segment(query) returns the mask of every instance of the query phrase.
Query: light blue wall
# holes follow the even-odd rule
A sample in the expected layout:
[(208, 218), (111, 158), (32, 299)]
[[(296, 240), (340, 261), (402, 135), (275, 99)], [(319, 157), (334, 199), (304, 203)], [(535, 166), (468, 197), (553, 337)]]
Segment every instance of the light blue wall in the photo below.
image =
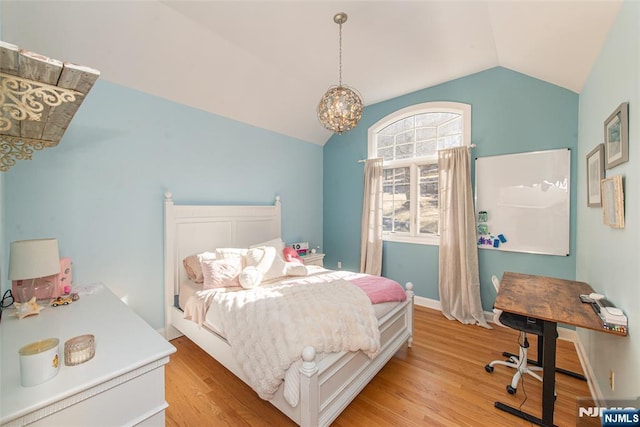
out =
[[(577, 278), (587, 282), (599, 292), (604, 294), (628, 315), (630, 335), (624, 338), (579, 329), (580, 339), (584, 346), (601, 390), (605, 397), (621, 399), (636, 399), (640, 394), (640, 280), (640, 225), (638, 221), (640, 214), (640, 77), (640, 3), (633, 1), (625, 1), (580, 96), (579, 135), (578, 153), (579, 159), (577, 266)], [(602, 225), (602, 208), (587, 208), (586, 203), (586, 174), (585, 157), (595, 146), (603, 141), (603, 121), (623, 102), (629, 102), (629, 162), (606, 171), (606, 176), (622, 175), (624, 180), (625, 229), (613, 229)], [(609, 369), (615, 371), (615, 391), (609, 388)]]
[[(59, 239), (61, 255), (73, 258), (74, 283), (104, 282), (118, 295), (126, 298), (130, 305), (155, 328), (163, 327), (163, 192), (171, 190), (177, 203), (206, 202), (221, 204), (272, 204), (277, 194), (281, 196), (283, 205), (283, 238), (287, 241), (306, 241), (322, 246), (322, 147), (183, 106), (113, 84), (98, 80), (76, 115), (59, 145), (36, 153), (32, 161), (21, 161), (5, 174), (5, 254), (10, 241), (51, 236)], [(304, 170), (304, 176), (294, 173)]]
[[(576, 194), (575, 190), (578, 107), (578, 94), (510, 70), (498, 67), (367, 107), (358, 128), (344, 134), (333, 136), (324, 149), (324, 240), (327, 264), (334, 268), (338, 260), (342, 261), (344, 269), (359, 270), (360, 237), (363, 167), (357, 160), (367, 158), (367, 131), (370, 126), (392, 112), (410, 105), (432, 101), (452, 101), (472, 104), (472, 142), (478, 145), (472, 153), (476, 157), (568, 147), (572, 149), (571, 240), (571, 252), (569, 257), (548, 256), (486, 250), (479, 250), (480, 273), (483, 307), (489, 311), (495, 298), (495, 292), (490, 281), (491, 275), (496, 274), (500, 277), (505, 270), (547, 275), (572, 279), (575, 275), (575, 216)], [(438, 246), (432, 246), (384, 242), (383, 274), (401, 282), (412, 281), (419, 296), (438, 300)]]

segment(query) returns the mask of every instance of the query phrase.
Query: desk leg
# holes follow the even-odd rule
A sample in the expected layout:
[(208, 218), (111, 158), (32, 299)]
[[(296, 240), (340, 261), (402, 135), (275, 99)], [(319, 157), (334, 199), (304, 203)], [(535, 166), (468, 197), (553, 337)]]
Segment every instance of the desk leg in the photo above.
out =
[[(528, 364), (540, 367), (542, 366), (542, 362), (543, 339), (540, 334), (537, 338), (538, 345), (537, 346), (537, 360), (528, 359)], [(556, 372), (584, 381), (588, 381), (585, 376), (576, 372), (570, 371), (562, 368), (556, 367)], [(503, 356), (508, 358), (513, 357), (518, 357), (518, 354), (507, 352), (503, 352)]]
[(548, 426), (553, 426), (555, 391), (555, 376), (557, 323), (546, 320), (543, 325), (543, 349), (542, 353), (543, 373), (542, 413), (542, 417), (543, 425)]
[(500, 402), (495, 402), (494, 406), (499, 409), (541, 426), (546, 427), (553, 427), (554, 410), (555, 400), (555, 375), (557, 324), (554, 322), (544, 321), (542, 339), (539, 343), (539, 357), (542, 362), (543, 370), (542, 405), (542, 419)]
[(542, 335), (538, 335), (537, 338), (537, 364), (538, 366), (542, 366), (543, 355), (544, 339)]

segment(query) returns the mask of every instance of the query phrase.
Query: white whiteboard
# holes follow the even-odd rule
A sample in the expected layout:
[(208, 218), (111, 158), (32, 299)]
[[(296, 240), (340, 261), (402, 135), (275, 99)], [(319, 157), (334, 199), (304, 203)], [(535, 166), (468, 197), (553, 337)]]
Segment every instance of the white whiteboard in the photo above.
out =
[[(567, 149), (551, 150), (477, 158), (475, 167), (476, 203), (476, 220), (478, 227), (478, 247), (488, 249), (565, 256), (569, 256), (570, 238), (570, 173), (571, 151)], [(486, 211), (486, 220), (479, 214)]]

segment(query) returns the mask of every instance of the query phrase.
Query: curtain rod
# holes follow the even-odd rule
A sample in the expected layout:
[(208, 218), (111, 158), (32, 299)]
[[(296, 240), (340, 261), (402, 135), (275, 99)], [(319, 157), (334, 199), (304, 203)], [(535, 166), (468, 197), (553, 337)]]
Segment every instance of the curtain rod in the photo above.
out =
[[(357, 163), (365, 163), (367, 159), (359, 159), (361, 160), (357, 160)], [(471, 148), (475, 148), (476, 146), (476, 144), (472, 144), (468, 147)]]

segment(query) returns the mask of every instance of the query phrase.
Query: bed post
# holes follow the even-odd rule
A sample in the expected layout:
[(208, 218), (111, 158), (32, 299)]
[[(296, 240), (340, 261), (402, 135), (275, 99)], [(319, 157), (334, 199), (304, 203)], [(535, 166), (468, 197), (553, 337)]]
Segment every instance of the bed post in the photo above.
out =
[(410, 336), (407, 342), (408, 347), (411, 348), (413, 340), (413, 328), (414, 306), (414, 294), (413, 290), (414, 286), (412, 282), (407, 282), (405, 286), (406, 289), (405, 292), (409, 301), (411, 306), (408, 318), (408, 324), (409, 328)]
[(280, 220), (277, 223), (277, 228), (276, 233), (277, 231), (276, 237), (280, 237), (282, 236), (281, 231), (282, 233), (281, 226), (282, 210), (281, 201), (281, 197), (277, 194), (275, 198), (274, 206), (277, 210), (277, 216)]
[(315, 362), (316, 350), (311, 346), (306, 346), (303, 350), (302, 355), (303, 363), (300, 369), (300, 427), (319, 426), (319, 399), (318, 368)]
[(164, 246), (165, 250), (164, 257), (164, 281), (165, 285), (164, 312), (164, 334), (166, 339), (169, 340), (176, 338), (182, 335), (171, 323), (171, 310), (175, 303), (175, 297), (176, 293), (175, 284), (175, 274), (176, 274), (174, 261), (175, 253), (175, 234), (172, 192), (166, 191), (164, 194), (164, 221), (165, 225), (164, 234)]

